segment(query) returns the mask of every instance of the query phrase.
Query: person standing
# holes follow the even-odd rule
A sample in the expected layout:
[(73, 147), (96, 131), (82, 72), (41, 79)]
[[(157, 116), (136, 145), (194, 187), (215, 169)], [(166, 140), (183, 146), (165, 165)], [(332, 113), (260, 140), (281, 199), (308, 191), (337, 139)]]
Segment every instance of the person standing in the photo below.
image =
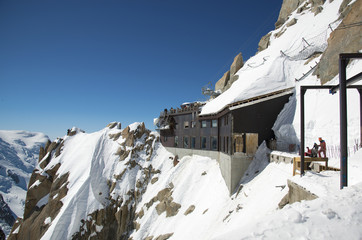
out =
[(318, 153), (319, 157), (321, 157), (321, 153), (323, 153), (325, 159), (326, 157), (326, 143), (320, 136), (319, 138), (320, 143), (319, 148), (320, 146)]

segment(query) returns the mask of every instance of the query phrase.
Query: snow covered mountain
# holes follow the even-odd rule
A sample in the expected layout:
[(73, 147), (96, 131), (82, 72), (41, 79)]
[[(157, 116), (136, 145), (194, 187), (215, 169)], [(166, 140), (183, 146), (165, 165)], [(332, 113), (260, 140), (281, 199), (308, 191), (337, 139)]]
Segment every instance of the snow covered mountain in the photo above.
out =
[(12, 131), (0, 130), (0, 202), (1, 206), (0, 219), (0, 226), (7, 236), (9, 234), (12, 226), (17, 216), (22, 217), (24, 209), (27, 186), (32, 172), (37, 163), (38, 159), (39, 149), (49, 140), (47, 136), (41, 133), (36, 133), (25, 131)]
[[(24, 219), (18, 219), (13, 228), (9, 239), (175, 239), (240, 239), (273, 238), (277, 236), (282, 239), (287, 239), (300, 237), (339, 239), (347, 230), (349, 239), (357, 239), (362, 236), (360, 225), (362, 214), (361, 176), (362, 164), (360, 160), (361, 152), (350, 160), (352, 187), (340, 192), (338, 183), (339, 172), (326, 172), (322, 174), (307, 173), (305, 177), (292, 177), (292, 164), (278, 163), (269, 163), (267, 155), (269, 151), (263, 144), (259, 149), (257, 155), (241, 183), (239, 191), (230, 197), (216, 160), (201, 156), (183, 157), (178, 164), (169, 152), (160, 144), (157, 133), (147, 131), (142, 123), (135, 123), (121, 130), (119, 123), (113, 123), (101, 131), (89, 134), (74, 130), (72, 134), (54, 142), (52, 150), (46, 154), (33, 173), (28, 192)], [(315, 193), (319, 198), (310, 202), (295, 203), (278, 211), (278, 204), (288, 191), (286, 184), (288, 179), (301, 185)]]
[[(123, 128), (118, 121), (95, 133), (86, 133), (74, 127), (68, 134), (45, 147), (29, 181), (29, 186), (23, 218), (18, 218), (8, 239), (145, 239), (149, 240), (182, 239), (338, 239), (360, 239), (362, 235), (362, 174), (361, 150), (357, 151), (356, 142), (359, 138), (359, 120), (358, 91), (350, 91), (348, 95), (349, 144), (350, 148), (348, 188), (339, 189), (339, 172), (326, 171), (319, 173), (307, 172), (304, 177), (292, 176), (292, 164), (269, 162), (270, 151), (264, 143), (260, 145), (253, 161), (241, 181), (238, 190), (230, 196), (216, 160), (201, 156), (189, 156), (178, 160), (161, 145), (158, 134), (145, 129), (144, 123), (135, 123)], [(362, 1), (332, 0), (284, 0), (276, 30), (271, 31), (264, 39), (266, 43), (259, 53), (249, 59), (237, 73), (238, 78), (230, 88), (204, 106), (202, 114), (214, 113), (231, 103), (280, 89), (294, 87), (296, 91), (277, 118), (273, 128), (278, 141), (278, 146), (282, 151), (285, 144), (299, 144), (300, 85), (319, 85), (326, 80), (330, 84), (337, 84), (338, 73), (324, 75), (323, 65), (328, 64), (333, 68), (330, 57), (324, 58), (331, 52), (362, 51), (360, 27), (340, 28), (359, 21)], [(339, 144), (339, 130), (338, 97), (321, 90), (307, 92), (305, 99), (308, 110), (306, 116), (306, 146), (310, 145), (321, 136), (326, 139), (330, 158), (329, 165), (339, 167), (339, 157), (334, 150)], [(290, 204), (281, 204), (292, 187), (289, 183), (298, 184), (317, 199)], [(362, 64), (360, 60), (350, 62), (347, 68), (347, 76), (353, 76), (361, 71)], [(349, 38), (341, 45), (334, 43), (342, 31)], [(350, 43), (357, 41), (357, 46)]]

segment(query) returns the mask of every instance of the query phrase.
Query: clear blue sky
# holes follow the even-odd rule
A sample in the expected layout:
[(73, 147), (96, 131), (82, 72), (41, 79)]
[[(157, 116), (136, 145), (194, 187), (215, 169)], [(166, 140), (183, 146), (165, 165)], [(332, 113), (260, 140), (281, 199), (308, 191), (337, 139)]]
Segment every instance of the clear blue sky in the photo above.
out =
[(148, 129), (154, 129), (153, 120), (165, 108), (176, 107), (185, 102), (205, 99), (200, 89), (209, 82), (213, 84), (228, 70), (235, 56), (241, 51), (245, 60), (256, 53), (258, 43), (261, 37), (273, 29), (283, 0), (265, 0), (253, 1), (231, 0), (208, 1), (204, 0), (72, 0), (0, 0), (0, 129), (25, 130), (43, 132), (52, 138), (64, 136), (67, 129), (76, 126), (88, 132), (98, 131), (113, 121), (120, 121), (124, 127), (130, 123), (144, 121)]

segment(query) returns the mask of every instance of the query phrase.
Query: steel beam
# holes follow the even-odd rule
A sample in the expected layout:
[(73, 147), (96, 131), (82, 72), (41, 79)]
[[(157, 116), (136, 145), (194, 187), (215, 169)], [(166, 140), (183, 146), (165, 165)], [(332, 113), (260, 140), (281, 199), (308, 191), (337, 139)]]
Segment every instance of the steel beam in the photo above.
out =
[(300, 151), (301, 161), (301, 171), (300, 175), (303, 176), (304, 174), (304, 164), (305, 158), (304, 154), (305, 150), (305, 123), (304, 100), (304, 96), (306, 92), (306, 90), (302, 85), (301, 87), (300, 95), (301, 101), (301, 147)]
[(340, 190), (347, 185), (347, 160), (348, 156), (347, 145), (347, 108), (346, 85), (346, 68), (348, 60), (340, 55), (339, 62), (339, 80), (340, 102), (340, 152), (341, 150), (340, 157), (340, 166), (341, 170), (340, 179)]

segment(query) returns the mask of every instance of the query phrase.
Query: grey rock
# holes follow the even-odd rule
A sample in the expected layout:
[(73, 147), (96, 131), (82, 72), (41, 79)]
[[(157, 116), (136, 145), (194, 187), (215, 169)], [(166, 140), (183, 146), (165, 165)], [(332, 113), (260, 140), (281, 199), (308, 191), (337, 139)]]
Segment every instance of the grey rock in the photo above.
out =
[(223, 90), (224, 88), (227, 84), (230, 78), (230, 71), (228, 71), (224, 73), (223, 77), (218, 80), (215, 85), (215, 90)]
[(266, 34), (268, 35), (263, 36), (259, 42), (258, 47), (258, 52), (262, 51), (267, 48), (270, 44), (270, 41), (271, 33)]
[(242, 54), (243, 53), (239, 53), (234, 59), (234, 60), (230, 68), (230, 76), (231, 76), (235, 75), (238, 70), (244, 65)]
[(332, 32), (328, 40), (328, 46), (326, 50), (325, 50), (317, 67), (313, 74), (318, 76), (321, 80), (322, 84), (326, 83), (335, 77), (339, 72), (339, 53), (352, 53), (357, 52), (361, 49), (362, 43), (362, 31), (356, 31), (356, 28), (343, 28), (343, 26), (353, 23), (362, 21), (362, 16), (360, 13), (360, 9), (362, 9), (362, 1), (357, 1), (352, 4), (351, 8), (347, 15), (339, 26), (336, 30)]

